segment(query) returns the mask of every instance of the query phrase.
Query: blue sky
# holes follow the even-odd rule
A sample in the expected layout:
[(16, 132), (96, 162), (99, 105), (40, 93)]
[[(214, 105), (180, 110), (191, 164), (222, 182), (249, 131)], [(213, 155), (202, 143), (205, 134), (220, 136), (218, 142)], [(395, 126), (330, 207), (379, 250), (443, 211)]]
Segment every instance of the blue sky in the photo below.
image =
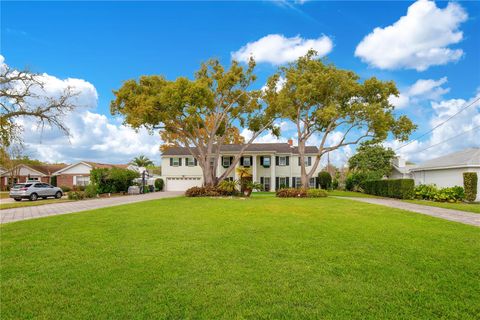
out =
[[(402, 93), (403, 102), (397, 101), (399, 114), (407, 114), (419, 125), (418, 134), (429, 130), (432, 126), (477, 96), (480, 85), (480, 27), (478, 2), (359, 2), (332, 2), (308, 1), (303, 3), (259, 1), (233, 2), (91, 2), (1, 2), (1, 53), (9, 67), (26, 68), (62, 80), (70, 78), (82, 79), (93, 86), (98, 95), (98, 103), (90, 103), (79, 119), (71, 119), (73, 133), (78, 135), (69, 140), (53, 133), (43, 133), (40, 140), (38, 133), (26, 133), (27, 153), (44, 160), (70, 162), (82, 159), (117, 162), (125, 162), (138, 152), (145, 153), (158, 161), (158, 137), (130, 131), (120, 125), (121, 119), (112, 119), (109, 113), (109, 103), (113, 96), (112, 91), (120, 86), (122, 81), (145, 74), (161, 74), (171, 79), (181, 76), (191, 76), (202, 61), (215, 56), (228, 65), (234, 52), (260, 47), (272, 53), (257, 65), (258, 80), (256, 86), (260, 88), (279, 65), (275, 56), (304, 41), (315, 40), (325, 36), (332, 45), (331, 49), (326, 49), (326, 56), (339, 67), (354, 70), (363, 78), (374, 76), (387, 80), (394, 80)], [(429, 135), (401, 150), (404, 156), (415, 161), (420, 161), (433, 154), (420, 152), (430, 145), (440, 142), (480, 122), (479, 109), (475, 105), (462, 115), (450, 121), (436, 135)], [(476, 130), (463, 137), (435, 148), (435, 153), (442, 154), (449, 150), (479, 145), (480, 131)], [(404, 53), (409, 50), (417, 57), (428, 54), (424, 64)], [(129, 149), (114, 139), (129, 136)], [(338, 155), (337, 162), (343, 161), (354, 150), (343, 150), (347, 155)], [(98, 138), (79, 137), (93, 131), (98, 131)], [(293, 136), (287, 125), (283, 134), (284, 139)], [(363, 52), (355, 54), (357, 48), (363, 40)], [(278, 41), (273, 43), (266, 37), (276, 35)], [(382, 28), (378, 34), (372, 34), (375, 28)], [(398, 147), (398, 143), (391, 141), (389, 145)], [(403, 23), (396, 23), (408, 15)], [(369, 41), (365, 40), (369, 34), (373, 36)]]

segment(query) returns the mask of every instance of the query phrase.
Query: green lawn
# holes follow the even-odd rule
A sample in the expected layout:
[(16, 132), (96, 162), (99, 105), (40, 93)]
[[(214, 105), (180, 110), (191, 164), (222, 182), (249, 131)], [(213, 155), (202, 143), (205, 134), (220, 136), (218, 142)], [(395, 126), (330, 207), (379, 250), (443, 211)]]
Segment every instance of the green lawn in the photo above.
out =
[(480, 312), (480, 228), (447, 221), (409, 212), (336, 198), (306, 199), (279, 199), (266, 195), (255, 196), (251, 199), (225, 199), (173, 198), (1, 225), (1, 319), (39, 318), (44, 319), (243, 319), (306, 319), (477, 319)]
[(480, 204), (478, 203), (456, 203), (438, 202), (422, 200), (403, 200), (407, 202), (418, 204), (431, 206), (443, 208), (452, 209), (470, 212), (476, 213), (480, 213)]
[(69, 200), (65, 198), (66, 199), (39, 199), (36, 201), (23, 200), (19, 202), (15, 202), (3, 203), (0, 204), (0, 210), (22, 207), (38, 206), (43, 205), (55, 203), (68, 202), (72, 201), (74, 200)]
[(371, 195), (365, 193), (350, 191), (334, 190), (330, 190), (329, 189), (328, 194), (332, 196), (345, 197), (354, 197), (373, 198), (378, 198), (377, 196)]

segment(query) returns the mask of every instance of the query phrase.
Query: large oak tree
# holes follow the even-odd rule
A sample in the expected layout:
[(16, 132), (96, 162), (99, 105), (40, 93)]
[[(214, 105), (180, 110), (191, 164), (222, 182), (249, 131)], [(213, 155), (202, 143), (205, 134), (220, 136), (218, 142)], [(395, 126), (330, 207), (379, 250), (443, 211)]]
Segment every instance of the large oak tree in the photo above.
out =
[[(171, 81), (161, 76), (143, 76), (138, 80), (127, 80), (118, 91), (114, 91), (115, 100), (111, 102), (111, 113), (125, 116), (125, 123), (135, 128), (144, 127), (151, 130), (159, 129), (164, 142), (163, 149), (173, 146), (187, 147), (191, 155), (196, 158), (203, 172), (205, 185), (216, 185), (231, 173), (248, 146), (263, 132), (270, 130), (273, 134), (278, 135), (278, 128), (274, 126), (277, 111), (272, 107), (265, 104), (263, 99), (272, 91), (250, 90), (250, 86), (255, 80), (254, 70), (255, 64), (252, 59), (246, 68), (233, 60), (229, 68), (224, 68), (218, 60), (213, 59), (203, 64), (192, 79), (181, 77)], [(222, 144), (243, 141), (239, 137), (239, 128), (248, 128), (253, 134), (243, 145), (228, 168), (217, 178), (217, 169)]]
[[(353, 145), (367, 139), (371, 141), (382, 141), (391, 133), (395, 139), (407, 140), (410, 133), (415, 129), (415, 125), (405, 116), (395, 116), (394, 108), (387, 99), (392, 95), (398, 95), (398, 91), (393, 81), (381, 81), (373, 77), (362, 82), (357, 74), (351, 71), (339, 69), (332, 64), (328, 64), (321, 60), (315, 58), (316, 52), (312, 50), (295, 62), (283, 67), (269, 79), (269, 86), (273, 87), (282, 83), (282, 88), (268, 97), (269, 104), (282, 111), (282, 117), (289, 119), (295, 123), (297, 132), (299, 156), (304, 159), (306, 142), (314, 136), (318, 139), (318, 152), (311, 168), (307, 171), (304, 161), (300, 161), (301, 165), (301, 179), (303, 187), (307, 187), (310, 179), (318, 166), (323, 155), (332, 151), (348, 145)], [(337, 139), (329, 139), (333, 133), (337, 134)]]

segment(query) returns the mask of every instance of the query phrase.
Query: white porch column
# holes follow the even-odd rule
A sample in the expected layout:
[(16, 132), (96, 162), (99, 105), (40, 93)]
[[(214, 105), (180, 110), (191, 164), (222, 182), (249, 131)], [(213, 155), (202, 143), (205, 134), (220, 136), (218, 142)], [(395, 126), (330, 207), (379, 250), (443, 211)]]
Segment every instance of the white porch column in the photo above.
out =
[(272, 155), (270, 161), (270, 167), (271, 171), (270, 178), (271, 190), (269, 191), (275, 192), (276, 186), (276, 179), (275, 166), (276, 164), (274, 155)]
[(239, 176), (237, 172), (237, 168), (240, 166), (240, 162), (239, 160), (235, 166), (234, 173), (234, 180), (239, 180)]
[(258, 156), (254, 155), (252, 157), (252, 181), (255, 182), (259, 182), (257, 178), (257, 157)]

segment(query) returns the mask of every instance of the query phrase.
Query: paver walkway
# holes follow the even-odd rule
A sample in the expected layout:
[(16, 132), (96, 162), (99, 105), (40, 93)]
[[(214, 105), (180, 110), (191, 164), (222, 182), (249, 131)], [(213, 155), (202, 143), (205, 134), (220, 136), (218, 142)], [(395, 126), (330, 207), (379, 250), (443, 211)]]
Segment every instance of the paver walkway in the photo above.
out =
[(156, 199), (173, 197), (182, 195), (184, 192), (156, 192), (140, 195), (121, 196), (117, 197), (86, 200), (71, 202), (66, 202), (55, 204), (49, 204), (0, 210), (0, 223), (5, 223), (17, 221), (44, 217), (83, 211), (126, 204)]
[(457, 210), (414, 204), (394, 199), (367, 198), (347, 197), (336, 197), (347, 199), (363, 202), (391, 207), (419, 213), (452, 221), (458, 222), (475, 226), (480, 227), (480, 214), (473, 213)]

